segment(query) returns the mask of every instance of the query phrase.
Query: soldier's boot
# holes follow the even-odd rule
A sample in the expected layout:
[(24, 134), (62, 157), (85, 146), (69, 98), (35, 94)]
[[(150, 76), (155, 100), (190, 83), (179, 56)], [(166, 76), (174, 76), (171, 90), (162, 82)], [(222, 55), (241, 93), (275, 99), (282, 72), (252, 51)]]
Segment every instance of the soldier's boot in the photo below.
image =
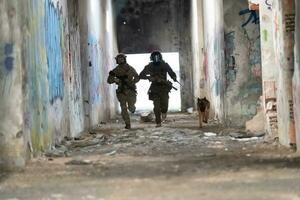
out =
[(162, 113), (161, 118), (162, 116), (162, 122), (165, 122), (167, 117), (167, 113)]
[(125, 129), (131, 129), (131, 124), (130, 123), (126, 123)]
[(130, 117), (127, 110), (127, 106), (125, 102), (124, 104), (122, 101), (121, 108), (121, 114), (123, 119), (125, 123), (126, 124), (125, 129), (130, 129), (131, 127), (130, 121)]
[(130, 108), (129, 106), (129, 110), (133, 115), (135, 113), (136, 109), (136, 107), (135, 106), (131, 106)]

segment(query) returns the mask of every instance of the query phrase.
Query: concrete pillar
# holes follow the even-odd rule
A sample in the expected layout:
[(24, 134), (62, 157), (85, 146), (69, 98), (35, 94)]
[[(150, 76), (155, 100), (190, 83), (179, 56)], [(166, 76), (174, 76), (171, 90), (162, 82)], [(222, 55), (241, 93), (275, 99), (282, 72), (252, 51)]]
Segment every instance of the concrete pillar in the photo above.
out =
[(265, 115), (265, 128), (268, 133), (275, 137), (277, 136), (278, 132), (277, 105), (276, 107), (277, 99), (277, 83), (279, 70), (279, 66), (276, 63), (275, 57), (274, 38), (274, 30), (273, 26), (274, 26), (272, 15), (273, 4), (273, 0), (267, 0), (269, 1), (261, 0), (251, 0), (250, 2), (259, 4), (260, 21), (260, 25), (261, 57), (262, 74), (263, 92), (263, 107)]
[(114, 112), (115, 108), (114, 104), (115, 100), (114, 95), (111, 95), (114, 88), (108, 85), (106, 81), (110, 70), (115, 66), (114, 55), (115, 57), (115, 30), (111, 23), (113, 23), (107, 19), (112, 19), (112, 9), (111, 0), (105, 0), (101, 1), (95, 0), (88, 0), (84, 1), (79, 1), (80, 24), (81, 50), (82, 73), (83, 95), (85, 115), (85, 128), (93, 127), (102, 121), (108, 120)]
[(278, 121), (278, 127), (279, 139), (282, 144), (287, 146), (296, 144), (295, 129), (295, 125), (293, 107), (293, 96), (292, 79), (294, 71), (294, 47), (295, 39), (294, 41), (295, 19), (295, 0), (274, 0), (274, 6), (273, 4), (274, 14), (274, 23), (275, 55), (277, 64), (279, 65), (278, 92), (277, 97)]
[(180, 41), (179, 42), (179, 51), (180, 59), (179, 57), (180, 65), (180, 80), (183, 86), (181, 88), (181, 107), (182, 111), (186, 111), (186, 108), (193, 107), (194, 103), (193, 84), (193, 73), (192, 60), (192, 56), (190, 55), (192, 50), (190, 33), (191, 27), (191, 23), (190, 19), (191, 15), (191, 0), (179, 0), (178, 12), (179, 14), (178, 29)]
[(204, 37), (205, 41), (204, 54), (204, 64), (205, 82), (207, 85), (207, 90), (210, 92), (208, 97), (211, 102), (211, 107), (212, 113), (216, 119), (220, 120), (221, 122), (224, 121), (224, 73), (224, 27), (223, 4), (223, 0), (204, 0), (203, 6), (204, 24), (204, 31), (205, 29)]
[(22, 106), (23, 102), (22, 91), (22, 40), (20, 26), (20, 16), (17, 14), (20, 13), (20, 7), (18, 0), (4, 0), (0, 2), (0, 30), (1, 34), (0, 41), (0, 113), (0, 170), (4, 168), (10, 170), (10, 169), (21, 168), (25, 165), (23, 128), (23, 117)]
[(202, 98), (208, 96), (205, 81), (205, 76), (203, 64), (204, 58), (204, 37), (203, 16), (203, 0), (192, 0), (192, 14), (191, 18), (192, 26), (192, 44), (193, 66), (193, 73), (194, 89), (194, 93), (195, 97), (200, 97)]
[(294, 105), (294, 110), (296, 131), (297, 145), (298, 148), (296, 149), (300, 149), (300, 2), (297, 0), (296, 1), (296, 32), (295, 37), (296, 35), (295, 42), (295, 66), (293, 83)]

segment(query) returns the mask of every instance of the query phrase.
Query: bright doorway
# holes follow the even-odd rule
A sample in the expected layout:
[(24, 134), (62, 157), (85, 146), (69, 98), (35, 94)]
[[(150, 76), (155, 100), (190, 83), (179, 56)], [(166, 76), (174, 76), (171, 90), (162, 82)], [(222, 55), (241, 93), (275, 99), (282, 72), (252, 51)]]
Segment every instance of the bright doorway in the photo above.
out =
[[(147, 80), (141, 80), (137, 85), (137, 91), (138, 93), (136, 107), (137, 107), (137, 111), (152, 111), (153, 109), (153, 102), (148, 99), (148, 95), (147, 93), (150, 86), (150, 82)], [(143, 70), (146, 65), (150, 62), (150, 54), (128, 54), (127, 56), (127, 60), (128, 64), (135, 68), (135, 70), (139, 73)], [(169, 96), (170, 96), (169, 103), (169, 111), (178, 112), (176, 111), (181, 111), (181, 97), (180, 86), (177, 82), (172, 85), (178, 89), (176, 92), (173, 88)], [(177, 76), (179, 80), (180, 74), (179, 57), (179, 53), (175, 53), (171, 52), (173, 53), (162, 53), (163, 57), (164, 60), (171, 66), (173, 70), (177, 75)], [(168, 75), (168, 79), (171, 80), (171, 79)]]

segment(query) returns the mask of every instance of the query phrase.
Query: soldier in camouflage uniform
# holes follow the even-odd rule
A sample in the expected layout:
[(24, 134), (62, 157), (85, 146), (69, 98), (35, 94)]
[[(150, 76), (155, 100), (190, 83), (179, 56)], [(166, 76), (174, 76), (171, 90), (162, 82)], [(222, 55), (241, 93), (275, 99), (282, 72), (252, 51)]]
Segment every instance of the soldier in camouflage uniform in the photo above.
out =
[(177, 79), (176, 75), (169, 65), (163, 60), (162, 55), (159, 51), (154, 51), (150, 56), (151, 61), (144, 69), (139, 75), (140, 79), (148, 79), (151, 83), (152, 81), (149, 91), (148, 90), (149, 99), (153, 101), (154, 105), (154, 110), (156, 121), (157, 127), (161, 127), (161, 122), (165, 120), (167, 115), (168, 107), (169, 93), (172, 88), (172, 83), (167, 80), (167, 73), (177, 83)]
[(116, 91), (117, 97), (120, 103), (122, 117), (125, 122), (126, 126), (125, 125), (126, 130), (131, 128), (130, 118), (128, 112), (128, 108), (131, 113), (134, 113), (136, 109), (135, 105), (136, 101), (137, 92), (136, 91), (136, 84), (139, 80), (139, 77), (135, 69), (128, 64), (127, 65), (126, 56), (123, 54), (118, 54), (115, 59), (118, 66), (109, 73), (109, 76), (107, 81), (110, 85), (114, 83), (118, 85), (118, 89)]

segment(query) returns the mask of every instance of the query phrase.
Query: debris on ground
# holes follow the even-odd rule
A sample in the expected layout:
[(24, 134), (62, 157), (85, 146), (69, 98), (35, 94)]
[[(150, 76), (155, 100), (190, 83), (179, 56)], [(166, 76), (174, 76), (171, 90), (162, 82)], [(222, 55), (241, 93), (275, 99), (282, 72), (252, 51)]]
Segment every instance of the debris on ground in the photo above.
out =
[(140, 121), (143, 122), (152, 122), (154, 119), (153, 113), (151, 112), (144, 112), (140, 114)]
[(93, 162), (89, 160), (73, 159), (75, 160), (72, 160), (68, 162), (64, 163), (67, 165), (89, 165), (93, 164)]
[(229, 134), (232, 138), (237, 139), (247, 139), (260, 138), (265, 136), (265, 133), (263, 132), (258, 133), (254, 133), (246, 131), (242, 131), (240, 132), (233, 132)]
[(265, 128), (264, 123), (264, 118), (265, 114), (263, 110), (262, 109), (258, 111), (257, 115), (252, 118), (254, 119), (250, 119), (252, 120), (246, 122), (246, 130), (250, 132), (264, 132)]
[[(240, 148), (244, 153), (247, 149), (243, 142), (258, 142), (260, 138), (264, 138), (265, 133), (253, 133), (244, 130), (231, 128), (232, 129), (224, 129), (214, 123), (208, 125), (208, 129), (203, 130), (198, 128), (196, 124), (192, 126), (196, 128), (181, 127), (176, 127), (176, 124), (170, 116), (170, 121), (160, 128), (156, 128), (150, 124), (140, 124), (140, 127), (137, 127), (130, 130), (123, 131), (119, 128), (112, 129), (110, 124), (104, 125), (101, 127), (87, 132), (79, 137), (73, 138), (65, 137), (61, 144), (57, 145), (50, 151), (46, 152), (45, 155), (50, 158), (61, 157), (67, 157), (75, 155), (94, 153), (107, 156), (114, 156), (118, 154), (128, 153), (130, 152), (135, 155), (153, 155), (158, 152), (163, 152), (163, 149), (168, 149), (169, 153), (173, 153), (176, 154), (181, 152), (183, 148), (189, 151), (194, 148), (206, 148), (222, 150), (224, 152), (229, 152), (230, 146), (230, 142), (239, 141), (241, 146)], [(150, 112), (136, 116), (136, 119), (140, 119), (146, 122), (153, 119), (153, 114)], [(187, 117), (179, 120), (190, 120), (191, 116), (186, 114)]]
[(208, 132), (204, 133), (204, 136), (209, 137), (216, 137), (218, 135), (216, 133)]
[(194, 113), (194, 109), (195, 108), (191, 107), (187, 109), (187, 113), (192, 114)]

